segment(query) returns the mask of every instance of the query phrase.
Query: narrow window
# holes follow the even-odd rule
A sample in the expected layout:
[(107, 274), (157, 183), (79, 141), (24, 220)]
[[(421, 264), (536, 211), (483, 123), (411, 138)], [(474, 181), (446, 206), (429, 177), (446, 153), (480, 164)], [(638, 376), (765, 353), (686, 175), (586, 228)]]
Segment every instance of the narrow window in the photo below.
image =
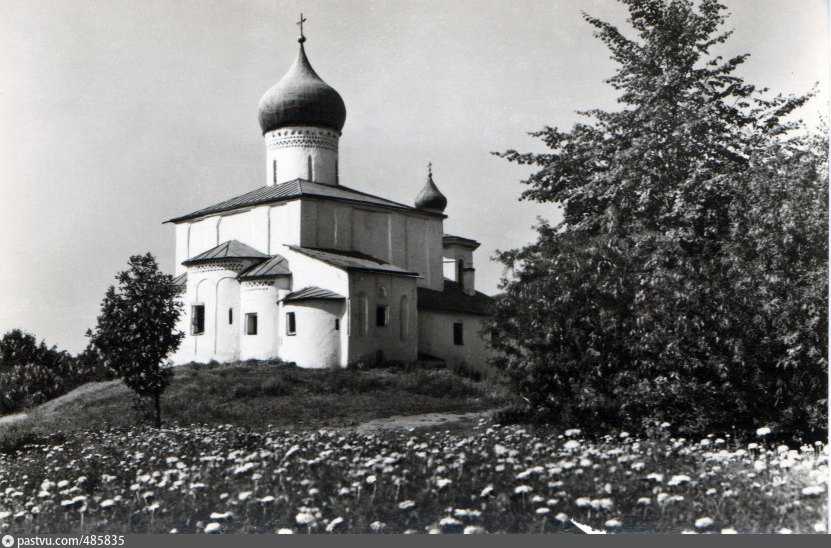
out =
[(233, 324), (233, 308), (229, 308), (228, 311), (228, 325)]
[(334, 329), (337, 331), (341, 330), (340, 329), (340, 323), (339, 318), (335, 318), (334, 321)]
[(388, 324), (388, 306), (384, 305), (378, 305), (376, 309), (376, 325), (380, 327), (387, 326)]
[(458, 259), (457, 261), (456, 280), (459, 285), (463, 287), (463, 275), (464, 263), (462, 259)]
[(275, 158), (273, 161), (272, 171), (273, 175), (273, 183), (275, 183), (276, 185), (277, 179), (277, 161)]
[(307, 158), (307, 178), (310, 182), (311, 181), (313, 180), (312, 163), (312, 159), (310, 154)]
[(295, 312), (286, 312), (286, 331), (287, 335), (296, 335), (296, 321)]
[(256, 313), (248, 313), (245, 315), (246, 323), (246, 335), (257, 335), (258, 329), (258, 319)]
[(400, 317), (400, 337), (402, 341), (407, 339), (408, 335), (409, 327), (409, 312), (408, 299), (406, 295), (401, 296), (399, 313)]
[(198, 335), (204, 333), (205, 323), (205, 309), (204, 305), (193, 305), (191, 315), (191, 333), (194, 335)]
[(455, 322), (453, 325), (453, 337), (454, 345), (464, 345), (464, 339), (463, 322)]

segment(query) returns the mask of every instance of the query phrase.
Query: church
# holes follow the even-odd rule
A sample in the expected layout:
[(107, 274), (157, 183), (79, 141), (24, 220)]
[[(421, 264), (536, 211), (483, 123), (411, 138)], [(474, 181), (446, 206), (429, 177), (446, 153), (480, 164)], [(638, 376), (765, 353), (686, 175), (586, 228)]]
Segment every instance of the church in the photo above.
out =
[(492, 298), (476, 290), (473, 254), (480, 244), (475, 239), (443, 233), (447, 200), (433, 179), (432, 166), (428, 167), (425, 185), (415, 195), (413, 205), (400, 203), (343, 185), (338, 172), (338, 150), (347, 112), (341, 96), (315, 73), (305, 52), (302, 19), (297, 58), (286, 74), (262, 96), (258, 107), (259, 123), (265, 143), (266, 185), (167, 221), (175, 226), (175, 282), (184, 308), (179, 327), (186, 335), (172, 359), (174, 363), (250, 360), (281, 360), (310, 368), (341, 367), (361, 362), (435, 360), (478, 367), (487, 360), (489, 351), (482, 329), (491, 312)]

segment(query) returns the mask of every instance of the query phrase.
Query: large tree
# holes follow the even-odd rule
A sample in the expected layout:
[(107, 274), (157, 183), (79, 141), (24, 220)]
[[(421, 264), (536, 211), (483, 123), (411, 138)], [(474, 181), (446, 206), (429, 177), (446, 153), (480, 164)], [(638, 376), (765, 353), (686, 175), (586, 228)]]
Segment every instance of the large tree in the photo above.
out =
[(647, 419), (670, 420), (677, 428), (693, 432), (772, 423), (783, 433), (820, 433), (824, 427), (826, 376), (827, 141), (824, 136), (809, 136), (791, 114), (811, 96), (773, 96), (744, 81), (735, 71), (749, 55), (724, 59), (711, 51), (727, 41), (725, 7), (713, 0), (621, 0), (629, 10), (630, 34), (589, 14), (584, 16), (619, 67), (607, 82), (618, 92), (619, 109), (582, 111), (585, 121), (565, 132), (549, 126), (535, 133), (549, 149), (544, 153), (500, 152), (507, 160), (539, 169), (527, 179), (522, 198), (561, 205), (564, 220), (556, 226), (542, 223), (534, 245), (498, 254), (510, 270), (491, 330), (500, 361), (533, 411), (563, 422), (639, 426)]
[(176, 324), (181, 312), (181, 306), (171, 276), (160, 271), (153, 255), (148, 254), (130, 256), (127, 270), (120, 272), (115, 276), (119, 287), (109, 286), (101, 306), (101, 310), (95, 332), (88, 332), (91, 345), (100, 355), (106, 366), (116, 372), (123, 380), (141, 399), (151, 401), (155, 426), (161, 427), (161, 395), (169, 384), (172, 373), (166, 362), (168, 356), (178, 348), (184, 334), (176, 330)]

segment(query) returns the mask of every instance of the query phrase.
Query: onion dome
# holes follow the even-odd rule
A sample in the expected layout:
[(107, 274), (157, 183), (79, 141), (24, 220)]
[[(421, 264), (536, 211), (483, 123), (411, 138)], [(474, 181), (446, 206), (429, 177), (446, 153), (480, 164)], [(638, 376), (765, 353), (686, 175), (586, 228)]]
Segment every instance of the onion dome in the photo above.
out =
[(428, 179), (425, 185), (416, 197), (415, 204), (415, 208), (433, 210), (443, 212), (447, 205), (447, 199), (439, 190), (433, 180), (432, 171), (432, 163), (428, 164)]
[(341, 96), (318, 76), (310, 64), (305, 53), (303, 43), (306, 38), (301, 36), (298, 55), (294, 63), (280, 81), (265, 93), (259, 103), (259, 121), (263, 134), (284, 126), (313, 126), (329, 128), (340, 132), (344, 126), (346, 115), (346, 108)]

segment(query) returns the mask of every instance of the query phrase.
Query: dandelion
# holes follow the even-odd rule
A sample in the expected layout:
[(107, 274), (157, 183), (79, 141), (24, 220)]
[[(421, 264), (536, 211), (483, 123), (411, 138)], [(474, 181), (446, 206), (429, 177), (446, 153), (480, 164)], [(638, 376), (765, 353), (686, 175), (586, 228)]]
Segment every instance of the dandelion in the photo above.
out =
[(415, 502), (411, 500), (406, 500), (399, 503), (398, 506), (400, 510), (407, 510), (412, 508), (416, 506)]
[(616, 529), (622, 527), (622, 522), (617, 519), (613, 518), (608, 520), (604, 524), (607, 529)]
[(709, 517), (698, 518), (695, 522), (695, 529), (708, 529), (714, 525), (714, 520)]
[(464, 528), (463, 533), (467, 535), (476, 534), (484, 534), (487, 532), (482, 526), (469, 525)]
[(642, 497), (637, 499), (637, 505), (642, 506), (649, 506), (651, 503), (651, 499), (648, 497)]
[(580, 435), (582, 430), (574, 428), (572, 429), (567, 429), (565, 432), (565, 436), (568, 437), (575, 437)]
[(581, 445), (579, 441), (575, 440), (569, 440), (564, 444), (564, 448), (569, 451), (572, 451), (580, 448)]
[(543, 516), (549, 514), (550, 510), (548, 507), (540, 507), (535, 510), (536, 515), (541, 515)]
[(777, 531), (777, 534), (793, 534), (793, 532), (791, 529), (783, 527)]
[(298, 525), (304, 525), (308, 526), (314, 523), (316, 520), (314, 515), (310, 513), (305, 511), (298, 512), (295, 517), (295, 520)]
[(100, 503), (100, 507), (105, 509), (108, 508), (112, 507), (115, 503), (112, 499), (105, 499)]
[(813, 528), (816, 533), (825, 533), (826, 531), (826, 526), (824, 522), (820, 521), (819, 521), (815, 523), (814, 522)]
[(327, 524), (325, 528), (327, 532), (332, 532), (339, 525), (345, 521), (342, 517), (337, 517), (331, 521)]
[(216, 534), (221, 532), (221, 526), (219, 523), (215, 522), (211, 522), (204, 528), (204, 532), (208, 534)]
[(514, 488), (514, 493), (516, 494), (520, 494), (524, 495), (533, 491), (533, 488), (528, 485), (524, 484), (518, 486)]
[(283, 535), (287, 535), (294, 534), (293, 530), (289, 528), (279, 528), (276, 533), (276, 534)]
[(811, 497), (819, 496), (825, 493), (825, 489), (821, 486), (815, 485), (804, 487), (801, 491), (802, 496)]
[(690, 476), (683, 474), (679, 475), (673, 475), (669, 481), (668, 480), (668, 485), (672, 486), (676, 486), (685, 483), (689, 483), (691, 480)]
[(367, 484), (371, 484), (370, 485), (375, 483), (377, 478), (376, 477), (375, 475), (368, 475), (365, 480)]
[(761, 427), (756, 430), (756, 436), (759, 437), (764, 437), (770, 434), (772, 430), (768, 427)]
[(379, 521), (375, 521), (370, 524), (370, 528), (373, 532), (378, 533), (380, 533), (386, 526), (387, 525), (383, 522)]
[(217, 512), (214, 512), (210, 514), (209, 519), (214, 520), (223, 521), (231, 519), (233, 515), (231, 512), (225, 512), (221, 513)]
[(581, 497), (577, 499), (576, 498), (575, 504), (580, 508), (587, 508), (591, 506), (591, 501), (589, 498), (585, 497)]
[(494, 488), (492, 484), (488, 484), (485, 488), (484, 487), (480, 494), (480, 497), (484, 498), (488, 496), (493, 492)]
[(630, 435), (628, 432), (624, 431), (622, 431), (621, 433), (620, 431), (619, 438), (622, 439), (626, 439), (630, 437)]
[(276, 498), (270, 495), (268, 495), (257, 500), (263, 504), (269, 504), (274, 502)]
[(451, 484), (452, 484), (452, 480), (444, 478), (438, 478), (436, 481), (437, 486), (440, 490), (446, 487)]
[(244, 501), (248, 499), (252, 494), (252, 492), (250, 491), (243, 491), (245, 492), (240, 492), (237, 497), (239, 501)]
[(728, 528), (722, 528), (720, 532), (722, 534), (737, 534), (737, 530), (731, 527), (726, 527)]

